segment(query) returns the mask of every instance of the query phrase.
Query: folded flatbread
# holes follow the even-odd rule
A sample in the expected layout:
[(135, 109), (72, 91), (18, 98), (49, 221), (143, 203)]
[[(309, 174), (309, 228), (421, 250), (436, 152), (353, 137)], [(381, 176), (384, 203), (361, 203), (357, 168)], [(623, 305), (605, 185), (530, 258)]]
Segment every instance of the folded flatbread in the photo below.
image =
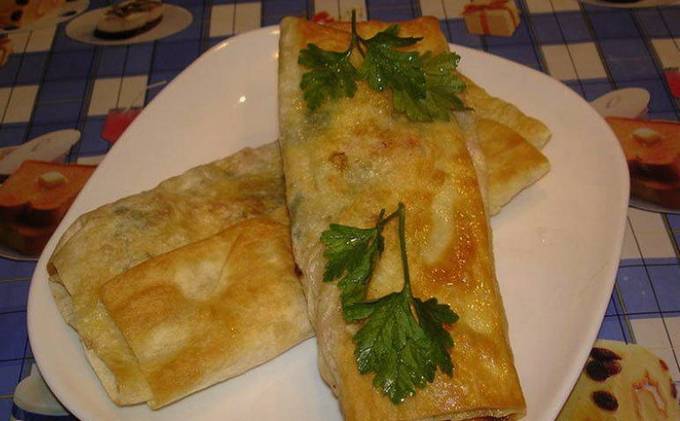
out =
[[(111, 399), (120, 406), (152, 400), (154, 396), (133, 352), (101, 302), (101, 289), (107, 282), (136, 265), (153, 257), (217, 234), (233, 224), (255, 217), (264, 218), (283, 225), (289, 224), (283, 196), (281, 166), (276, 144), (254, 150), (247, 149), (225, 159), (195, 168), (179, 176), (167, 180), (152, 190), (128, 197), (83, 215), (64, 233), (48, 264), (52, 291), (58, 306), (65, 319), (79, 334), (88, 358)], [(309, 326), (303, 323), (296, 337), (307, 337), (311, 332)], [(290, 270), (282, 275), (290, 276)], [(293, 344), (288, 344), (281, 352)]]
[(153, 396), (149, 403), (152, 408), (158, 408), (196, 391), (237, 375), (271, 359), (311, 335), (302, 289), (294, 271), (287, 224), (275, 222), (268, 218), (251, 218), (235, 224), (216, 235), (148, 260), (117, 276), (103, 287), (102, 299), (109, 313), (132, 349)]
[[(216, 234), (223, 228), (238, 221), (265, 215), (283, 224), (288, 222), (284, 205), (284, 190), (278, 145), (274, 143), (254, 149), (247, 149), (225, 159), (193, 169), (182, 175), (165, 181), (153, 190), (126, 198), (83, 215), (65, 233), (50, 261), (51, 287), (64, 317), (80, 334), (88, 358), (113, 401), (122, 406), (147, 401), (156, 406), (164, 404), (151, 390), (148, 379), (139, 365), (138, 358), (128, 344), (133, 342), (116, 325), (100, 302), (102, 286), (116, 276), (153, 257)], [(514, 146), (508, 141), (514, 137), (479, 135), (481, 151), (487, 155), (490, 207), (495, 210), (497, 204), (504, 203), (530, 183), (519, 184), (495, 170), (524, 174), (535, 168), (530, 161), (513, 151), (528, 150), (527, 146)], [(291, 338), (310, 336), (310, 325), (302, 324), (297, 332), (291, 332)], [(525, 161), (526, 165), (507, 165), (502, 162), (516, 163)], [(191, 388), (186, 387), (182, 390), (188, 394)], [(287, 347), (275, 347), (282, 351)]]
[[(106, 390), (114, 402), (123, 405), (149, 401), (152, 406), (159, 406), (207, 385), (199, 378), (188, 381), (162, 398), (150, 388), (149, 369), (140, 366), (137, 355), (130, 347), (134, 340), (129, 334), (142, 327), (132, 323), (123, 330), (124, 335), (101, 303), (101, 287), (134, 266), (181, 247), (212, 236), (233, 224), (254, 217), (265, 216), (285, 225), (287, 221), (278, 145), (270, 144), (251, 150), (245, 150), (223, 160), (196, 168), (163, 183), (153, 190), (136, 195), (103, 207), (80, 217), (61, 239), (49, 264), (53, 293), (66, 320), (78, 331), (89, 359)], [(540, 177), (548, 168), (547, 160), (514, 131), (491, 119), (485, 124), (477, 124), (477, 143), (486, 163), (489, 208), (492, 214), (519, 192)], [(433, 51), (442, 51), (446, 46), (435, 21), (423, 19), (421, 23), (420, 33)], [(549, 134), (542, 124), (516, 111), (516, 118), (507, 120), (507, 124)], [(476, 105), (481, 109), (490, 104), (506, 104), (502, 108), (517, 109), (479, 89), (476, 94)], [(299, 330), (291, 333), (290, 338), (310, 336), (309, 325), (298, 325)], [(388, 25), (374, 22), (370, 25), (362, 24), (363, 30), (376, 31)], [(280, 352), (288, 347), (270, 343)], [(188, 246), (183, 253), (190, 253)]]
[[(320, 373), (337, 395), (346, 419), (436, 419), (513, 418), (524, 413), (525, 405), (507, 336), (507, 325), (495, 275), (488, 222), (475, 167), (461, 130), (455, 122), (414, 123), (394, 113), (389, 95), (372, 91), (361, 81), (353, 98), (342, 98), (327, 102), (312, 114), (308, 112), (299, 85), (304, 68), (298, 64), (299, 50), (311, 42), (324, 49), (343, 51), (349, 43), (349, 34), (296, 18), (284, 18), (281, 24), (279, 56), (279, 110), (280, 134), (294, 256), (303, 273), (302, 279), (311, 321), (318, 338)], [(345, 323), (340, 306), (339, 290), (335, 284), (322, 282), (325, 263), (320, 235), (332, 223), (361, 227), (373, 226), (380, 208), (394, 209), (399, 201), (404, 203), (408, 214), (406, 232), (411, 270), (411, 285), (415, 295), (424, 299), (434, 296), (457, 311), (461, 318), (450, 329), (456, 343), (452, 351), (454, 374), (450, 377), (438, 373), (433, 382), (399, 405), (394, 404), (372, 386), (372, 375), (360, 375), (355, 361), (353, 336), (358, 326)], [(400, 289), (402, 282), (397, 237), (392, 229), (385, 232), (385, 249), (369, 286), (368, 299), (375, 298)], [(439, 25), (434, 19), (422, 18), (400, 23), (400, 36), (426, 36), (415, 48), (424, 53), (437, 36), (445, 44), (443, 34), (431, 30)], [(368, 21), (359, 26), (360, 35), (369, 37), (385, 25)]]
[(500, 212), (501, 208), (511, 201), (514, 196), (537, 181), (549, 171), (550, 167), (548, 160), (537, 148), (527, 141), (515, 131), (493, 120), (482, 118), (476, 118), (476, 124), (479, 148), (486, 164), (486, 181), (488, 189), (488, 205), (490, 214), (494, 215)]
[[(474, 111), (473, 113), (456, 113), (456, 117), (465, 133), (466, 143), (475, 163), (490, 214), (494, 215), (517, 194), (534, 183), (549, 171), (550, 166), (548, 160), (540, 153), (540, 149), (550, 140), (551, 132), (542, 122), (525, 114), (514, 105), (490, 95), (472, 80), (459, 72), (459, 76), (465, 81), (466, 88), (460, 96), (466, 105)], [(438, 21), (434, 19), (422, 19), (419, 24), (420, 35), (423, 39), (417, 49), (437, 54), (449, 50), (449, 45), (441, 33)], [(368, 38), (376, 33), (387, 28), (391, 24), (386, 22), (373, 21), (366, 23), (358, 23)], [(351, 30), (351, 22), (330, 22), (329, 27), (347, 32)]]

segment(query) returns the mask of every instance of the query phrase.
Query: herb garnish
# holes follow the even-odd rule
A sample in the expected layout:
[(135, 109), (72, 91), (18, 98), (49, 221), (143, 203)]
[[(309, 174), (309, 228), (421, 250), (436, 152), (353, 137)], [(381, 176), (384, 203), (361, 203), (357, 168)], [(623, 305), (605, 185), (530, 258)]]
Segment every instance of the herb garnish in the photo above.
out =
[[(358, 80), (364, 80), (372, 90), (381, 91), (388, 89), (392, 91), (395, 110), (405, 113), (409, 119), (416, 121), (449, 120), (451, 111), (466, 109), (458, 94), (464, 90), (465, 84), (454, 72), (460, 59), (456, 53), (446, 52), (433, 56), (430, 52), (423, 54), (400, 51), (396, 49), (412, 45), (423, 39), (419, 37), (398, 37), (399, 25), (393, 25), (369, 39), (362, 38), (357, 33), (355, 11), (352, 15), (352, 35), (350, 44), (344, 52), (336, 52), (324, 50), (311, 43), (300, 51), (298, 63), (311, 69), (303, 75), (300, 85), (305, 100), (310, 110), (316, 110), (325, 100), (354, 96)], [(360, 68), (355, 68), (350, 59), (355, 48), (363, 58)]]
[[(372, 228), (362, 228), (333, 224), (320, 237), (326, 249), (324, 255), (327, 259), (324, 281), (329, 282), (340, 277), (341, 300), (344, 317), (349, 322), (365, 322), (353, 337), (356, 346), (355, 355), (360, 373), (374, 373), (373, 384), (396, 404), (400, 403), (433, 380), (437, 367), (451, 377), (453, 370), (449, 349), (453, 346), (453, 339), (443, 325), (455, 323), (459, 318), (448, 305), (438, 303), (436, 297), (423, 301), (412, 295), (405, 238), (405, 206), (400, 202), (397, 210), (385, 218), (383, 209), (380, 213), (376, 225)], [(400, 249), (404, 282), (401, 291), (389, 294), (376, 300), (366, 301), (367, 287), (378, 259), (384, 248), (383, 229), (388, 222), (398, 217)]]

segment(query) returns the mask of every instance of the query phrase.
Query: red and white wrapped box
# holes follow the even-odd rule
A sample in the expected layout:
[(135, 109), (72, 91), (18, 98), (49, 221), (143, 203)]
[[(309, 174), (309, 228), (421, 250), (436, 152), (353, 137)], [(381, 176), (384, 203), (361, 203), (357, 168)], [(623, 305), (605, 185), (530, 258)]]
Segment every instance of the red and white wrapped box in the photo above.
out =
[(473, 34), (483, 35), (506, 36), (511, 36), (520, 23), (519, 12), (513, 0), (478, 0), (466, 5), (463, 10), (463, 16), (468, 31)]

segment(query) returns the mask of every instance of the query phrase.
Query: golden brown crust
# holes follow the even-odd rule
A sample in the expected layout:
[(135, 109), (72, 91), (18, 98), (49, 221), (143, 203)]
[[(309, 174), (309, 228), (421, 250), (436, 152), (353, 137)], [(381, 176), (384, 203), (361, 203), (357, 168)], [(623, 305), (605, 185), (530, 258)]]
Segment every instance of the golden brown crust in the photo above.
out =
[(461, 74), (466, 83), (466, 90), (461, 94), (461, 98), (467, 106), (473, 109), (478, 117), (493, 120), (506, 126), (515, 131), (536, 148), (541, 149), (550, 139), (551, 133), (548, 127), (538, 120), (532, 117), (526, 115), (514, 105), (503, 100), (490, 95), (482, 88), (475, 84), (473, 80)]
[[(475, 110), (478, 117), (493, 120), (510, 128), (519, 134), (538, 149), (542, 148), (549, 140), (551, 136), (550, 130), (540, 121), (524, 114), (515, 106), (499, 98), (491, 96), (482, 88), (475, 84), (473, 80), (461, 74), (468, 88), (462, 93), (461, 97), (467, 106)], [(434, 54), (449, 51), (449, 44), (440, 29), (439, 22), (435, 17), (422, 17), (408, 21), (397, 22), (400, 26), (400, 34), (404, 36), (419, 36), (424, 38), (417, 44), (404, 50), (416, 50), (422, 52), (430, 51)], [(375, 21), (357, 22), (357, 30), (362, 37), (369, 38), (394, 23)], [(303, 25), (304, 31), (303, 37), (320, 38), (326, 38), (327, 31), (311, 24)], [(326, 26), (347, 32), (351, 31), (351, 24), (347, 22), (332, 22)], [(346, 41), (342, 41), (338, 44), (346, 47)], [(324, 42), (338, 42), (325, 39)], [(334, 39), (342, 39), (335, 34)]]
[[(303, 282), (312, 322), (325, 366), (322, 373), (338, 396), (346, 419), (467, 419), (486, 416), (501, 417), (523, 413), (525, 405), (508, 342), (503, 309), (495, 278), (487, 220), (474, 167), (459, 128), (454, 122), (414, 123), (393, 114), (390, 99), (369, 89), (361, 83), (354, 97), (326, 103), (313, 114), (307, 113), (298, 85), (303, 71), (297, 63), (298, 50), (310, 42), (339, 44), (348, 36), (340, 31), (335, 33), (300, 19), (285, 18), (281, 26), (279, 88), (282, 156), (286, 175), (286, 191), (291, 217), (294, 255), (304, 274)], [(394, 405), (372, 386), (372, 375), (362, 375), (357, 371), (352, 336), (357, 326), (346, 324), (340, 311), (338, 289), (333, 283), (322, 283), (324, 261), (319, 236), (331, 222), (363, 227), (371, 225), (380, 208), (393, 209), (400, 200), (407, 208), (407, 237), (413, 289), (416, 296), (426, 298), (433, 296), (450, 305), (462, 317), (450, 330), (456, 342), (452, 352), (455, 369), (452, 378), (439, 373), (433, 383), (399, 405)], [(397, 239), (392, 231), (385, 230), (386, 249), (369, 286), (369, 299), (400, 288), (401, 278)], [(344, 165), (339, 169), (329, 157), (344, 154)]]
[(540, 151), (511, 129), (492, 120), (479, 118), (477, 122), (480, 148), (487, 164), (487, 170), (489, 193), (489, 206), (490, 214), (494, 215), (518, 193), (538, 180), (549, 171), (550, 165), (547, 159)]
[(65, 232), (48, 263), (50, 281), (60, 283), (64, 292), (59, 299), (64, 303), (59, 309), (69, 309), (69, 313), (62, 313), (67, 321), (78, 333), (96, 372), (112, 400), (121, 406), (150, 400), (151, 395), (135, 358), (125, 340), (107, 313), (100, 300), (100, 288), (108, 281), (136, 264), (189, 243), (206, 238), (239, 221), (258, 216), (267, 216), (276, 221), (288, 223), (281, 187), (282, 174), (275, 144), (256, 150), (247, 149), (223, 160), (195, 168), (182, 175), (165, 181), (152, 190), (128, 197), (83, 215)]
[(312, 331), (306, 316), (305, 304), (300, 284), (295, 276), (289, 243), (288, 226), (263, 218), (254, 218), (231, 226), (217, 235), (153, 258), (116, 277), (103, 287), (102, 299), (107, 309), (133, 350), (153, 394), (150, 406), (158, 408), (215, 383), (239, 374), (272, 358), (311, 335)]

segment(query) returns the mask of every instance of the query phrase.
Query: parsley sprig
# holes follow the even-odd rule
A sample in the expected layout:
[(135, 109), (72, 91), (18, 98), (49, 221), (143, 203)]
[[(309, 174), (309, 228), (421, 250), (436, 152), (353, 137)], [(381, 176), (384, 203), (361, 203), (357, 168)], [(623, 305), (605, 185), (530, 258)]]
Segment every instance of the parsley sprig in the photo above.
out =
[[(324, 281), (329, 282), (339, 278), (338, 286), (341, 290), (341, 300), (344, 318), (349, 322), (364, 323), (353, 337), (356, 346), (355, 355), (360, 374), (374, 373), (373, 384), (396, 404), (415, 394), (417, 388), (422, 388), (434, 380), (437, 368), (451, 376), (453, 368), (449, 350), (453, 345), (453, 339), (445, 327), (457, 321), (458, 317), (447, 304), (439, 304), (435, 297), (424, 301), (412, 295), (405, 236), (405, 207), (401, 202), (396, 211), (384, 218), (384, 209), (380, 212), (376, 225), (371, 228), (359, 228), (333, 223), (321, 236), (327, 260)], [(384, 246), (383, 229), (393, 218), (398, 218), (398, 227), (403, 277), (402, 291), (392, 293), (375, 300), (366, 301), (368, 284)]]
[[(300, 85), (308, 108), (313, 111), (322, 105), (325, 100), (346, 97), (353, 97), (357, 88), (357, 81), (364, 80), (371, 89), (378, 91), (391, 90), (395, 110), (406, 114), (409, 119), (417, 121), (449, 120), (451, 111), (466, 109), (463, 103), (457, 95), (465, 89), (465, 84), (455, 73), (460, 58), (456, 53), (446, 52), (434, 56), (429, 52), (422, 55), (416, 52), (405, 52), (397, 49), (415, 44), (420, 41), (422, 37), (399, 37), (399, 25), (392, 25), (368, 39), (359, 36), (356, 27), (356, 15), (352, 12), (352, 35), (350, 44), (344, 52), (336, 52), (324, 50), (311, 43), (300, 51), (298, 63), (311, 69), (303, 75)], [(356, 49), (363, 59), (359, 68), (355, 67), (349, 59)]]

